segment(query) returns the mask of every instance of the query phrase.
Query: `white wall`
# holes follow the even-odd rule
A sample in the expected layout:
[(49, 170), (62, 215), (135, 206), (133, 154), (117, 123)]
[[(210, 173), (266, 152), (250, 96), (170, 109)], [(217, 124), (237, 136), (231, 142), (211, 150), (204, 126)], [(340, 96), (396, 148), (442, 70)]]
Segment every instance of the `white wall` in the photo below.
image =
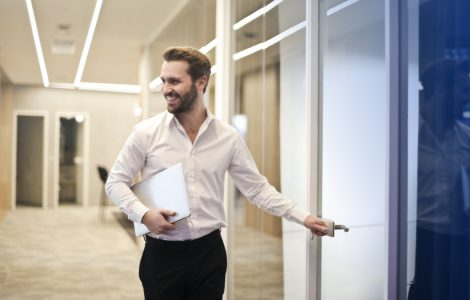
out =
[(139, 100), (139, 95), (129, 94), (66, 90), (35, 87), (15, 87), (13, 91), (13, 110), (36, 110), (49, 111), (49, 134), (48, 189), (49, 193), (47, 207), (53, 207), (54, 184), (53, 179), (54, 162), (59, 158), (54, 157), (55, 144), (54, 143), (56, 112), (88, 112), (90, 117), (89, 124), (90, 128), (89, 153), (89, 205), (98, 205), (101, 193), (102, 185), (95, 166), (100, 163), (110, 169), (118, 153), (131, 131), (133, 126), (140, 118), (133, 116), (133, 107)]
[(336, 232), (336, 238), (322, 238), (322, 280), (321, 289), (322, 299), (374, 300), (383, 298), (386, 268), (385, 247), (386, 232), (384, 228), (388, 195), (387, 175), (388, 155), (388, 115), (385, 84), (386, 77), (385, 52), (384, 1), (370, 0), (362, 0), (335, 14), (328, 17), (323, 31), (326, 35), (323, 63), (323, 120), (322, 207), (323, 217), (333, 219), (339, 224), (344, 224), (350, 227), (350, 233)]

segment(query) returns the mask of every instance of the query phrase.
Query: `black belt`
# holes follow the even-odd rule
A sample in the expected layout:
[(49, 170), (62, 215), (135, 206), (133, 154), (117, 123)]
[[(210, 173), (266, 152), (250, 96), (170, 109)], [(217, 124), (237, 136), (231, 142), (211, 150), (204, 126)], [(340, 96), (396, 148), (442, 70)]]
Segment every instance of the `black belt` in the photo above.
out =
[(220, 235), (221, 229), (217, 229), (203, 236), (196, 239), (190, 240), (180, 240), (182, 241), (176, 240), (165, 240), (152, 237), (148, 235), (144, 235), (144, 240), (147, 242), (157, 243), (168, 244), (186, 244), (184, 243), (190, 244), (202, 242), (206, 240), (208, 240)]

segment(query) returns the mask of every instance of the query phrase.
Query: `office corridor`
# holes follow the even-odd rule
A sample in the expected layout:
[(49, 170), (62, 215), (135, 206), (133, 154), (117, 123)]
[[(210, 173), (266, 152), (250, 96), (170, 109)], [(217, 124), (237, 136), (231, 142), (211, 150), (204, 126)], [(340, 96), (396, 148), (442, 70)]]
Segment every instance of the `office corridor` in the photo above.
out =
[(142, 288), (137, 274), (141, 250), (110, 213), (105, 224), (99, 221), (97, 208), (89, 209), (73, 207), (67, 207), (46, 210), (20, 207), (14, 211), (0, 213), (0, 299), (30, 300), (81, 299), (143, 299)]

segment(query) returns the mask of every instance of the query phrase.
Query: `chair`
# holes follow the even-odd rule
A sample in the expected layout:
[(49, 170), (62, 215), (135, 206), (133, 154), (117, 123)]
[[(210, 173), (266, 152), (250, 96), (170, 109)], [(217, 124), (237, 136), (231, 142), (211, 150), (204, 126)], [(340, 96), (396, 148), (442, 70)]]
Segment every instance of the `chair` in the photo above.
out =
[(97, 168), (99, 176), (103, 184), (100, 202), (100, 207), (99, 212), (101, 220), (103, 223), (105, 220), (105, 208), (107, 205), (107, 197), (105, 191), (105, 184), (108, 177), (108, 172), (106, 168), (104, 166), (98, 165)]

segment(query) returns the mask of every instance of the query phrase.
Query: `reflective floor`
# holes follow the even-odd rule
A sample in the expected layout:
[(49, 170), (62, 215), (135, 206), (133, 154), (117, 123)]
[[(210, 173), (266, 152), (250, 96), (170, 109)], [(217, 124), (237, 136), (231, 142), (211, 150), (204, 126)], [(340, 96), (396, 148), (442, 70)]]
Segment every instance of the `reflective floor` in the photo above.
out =
[[(20, 207), (13, 211), (0, 211), (0, 299), (7, 300), (120, 299), (144, 299), (138, 275), (138, 266), (144, 243), (142, 239), (135, 240), (126, 225), (127, 221), (115, 207), (108, 207), (106, 213), (106, 222), (101, 222), (97, 208), (82, 208), (74, 206), (67, 206), (57, 209), (48, 209)], [(236, 289), (233, 296), (238, 300), (267, 299), (283, 299), (282, 276), (282, 239), (265, 235), (261, 244), (257, 242), (260, 236), (258, 231), (238, 224), (234, 256)], [(263, 270), (259, 270), (261, 258)]]
[(279, 300), (284, 299), (283, 294), (283, 281), (282, 238), (264, 234), (260, 243), (260, 231), (246, 226), (237, 225), (235, 238), (234, 259), (234, 271), (235, 283), (234, 296), (236, 300), (256, 300), (260, 299)]
[(29, 208), (22, 208), (0, 215), (0, 299), (36, 299), (144, 299), (138, 275), (138, 267), (141, 251), (139, 247), (122, 228), (109, 210), (105, 224), (99, 221), (97, 209), (87, 209), (72, 207), (46, 210)]

